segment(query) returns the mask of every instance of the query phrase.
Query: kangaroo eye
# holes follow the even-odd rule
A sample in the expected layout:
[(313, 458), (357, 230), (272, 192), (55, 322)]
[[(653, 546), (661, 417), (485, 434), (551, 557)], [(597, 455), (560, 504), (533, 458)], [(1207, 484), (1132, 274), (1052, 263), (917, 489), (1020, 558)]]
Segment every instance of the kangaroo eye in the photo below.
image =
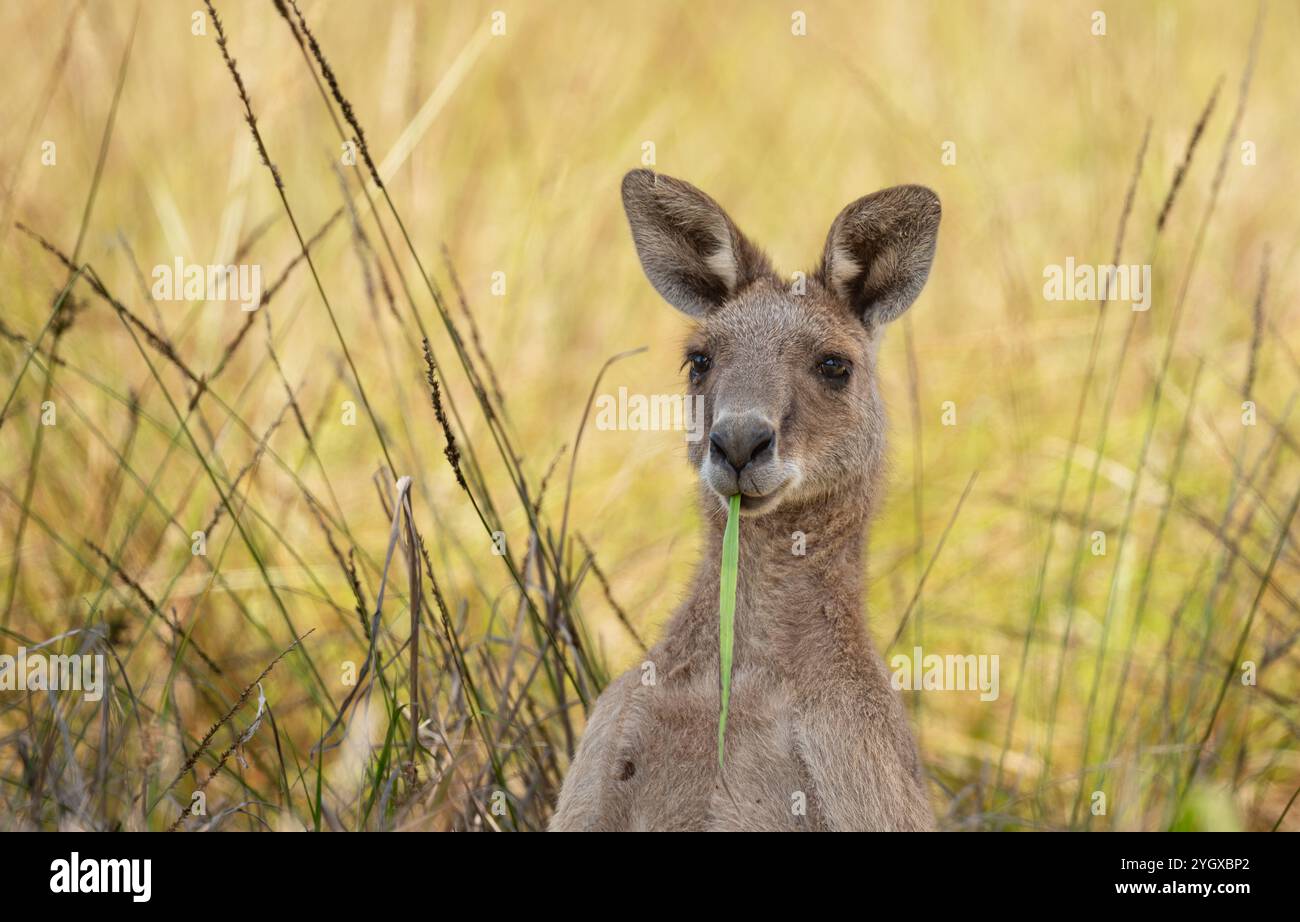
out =
[(688, 355), (686, 364), (690, 364), (690, 377), (692, 382), (696, 382), (711, 368), (711, 359), (707, 354), (699, 352), (693, 352)]
[(820, 360), (817, 366), (818, 373), (827, 379), (841, 381), (847, 378), (851, 370), (851, 364), (846, 360), (832, 356), (827, 356)]

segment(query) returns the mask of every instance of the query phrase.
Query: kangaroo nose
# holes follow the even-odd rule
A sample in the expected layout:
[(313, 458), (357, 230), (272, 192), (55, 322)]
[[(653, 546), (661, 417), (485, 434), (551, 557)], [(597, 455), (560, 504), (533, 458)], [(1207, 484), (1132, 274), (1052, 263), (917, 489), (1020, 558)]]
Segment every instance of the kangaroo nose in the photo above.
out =
[(775, 439), (775, 431), (765, 420), (752, 416), (727, 417), (715, 424), (710, 433), (711, 451), (715, 458), (726, 461), (738, 474), (747, 464), (760, 460), (763, 455), (772, 451)]

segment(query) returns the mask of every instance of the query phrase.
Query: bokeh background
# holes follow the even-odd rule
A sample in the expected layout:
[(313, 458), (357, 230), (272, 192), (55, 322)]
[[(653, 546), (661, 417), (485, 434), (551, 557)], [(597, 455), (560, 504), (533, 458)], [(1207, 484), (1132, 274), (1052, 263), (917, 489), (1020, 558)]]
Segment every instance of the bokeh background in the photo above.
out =
[[(1297, 683), (1300, 577), (1292, 517), (1297, 486), (1297, 239), (1296, 4), (1172, 3), (467, 3), (221, 2), (216, 6), (285, 200), (261, 161), (203, 3), (55, 2), (0, 7), (5, 78), (0, 87), (0, 333), (0, 653), (58, 638), (45, 650), (105, 654), (114, 688), (104, 701), (0, 690), (0, 824), (11, 828), (542, 829), (590, 704), (608, 677), (637, 664), (682, 595), (698, 549), (694, 481), (679, 433), (578, 430), (606, 359), (645, 346), (604, 369), (599, 392), (676, 393), (685, 323), (643, 280), (617, 193), (624, 171), (647, 164), (705, 188), (787, 272), (812, 269), (833, 216), (851, 199), (897, 182), (928, 184), (945, 205), (937, 258), (925, 292), (881, 348), (881, 387), (891, 411), (891, 485), (870, 549), (868, 625), (882, 650), (999, 655), (1001, 693), (908, 693), (941, 826), (956, 829), (1300, 829)], [(257, 263), (275, 295), (251, 316), (234, 304), (153, 300), (151, 270), (186, 263)], [(1152, 265), (1152, 309), (1043, 298), (1044, 266), (1111, 263), (1122, 225), (1121, 263)], [(402, 529), (373, 646), (377, 663), (358, 682), (390, 537), (395, 478), (409, 475), (416, 545)], [(388, 198), (343, 144), (354, 135), (302, 28), (306, 22), (361, 127)], [(427, 331), (468, 490), (458, 485), (431, 400), (421, 340)], [(313, 631), (261, 680), (269, 712), (256, 724), (259, 673), (308, 629)]]

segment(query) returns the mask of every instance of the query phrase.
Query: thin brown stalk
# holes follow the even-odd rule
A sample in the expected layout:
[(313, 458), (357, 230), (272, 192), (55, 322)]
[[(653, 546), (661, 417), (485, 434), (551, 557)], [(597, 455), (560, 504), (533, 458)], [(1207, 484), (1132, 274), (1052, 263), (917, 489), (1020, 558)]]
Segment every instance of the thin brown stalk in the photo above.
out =
[[(241, 693), (233, 705), (205, 734), (194, 751), (185, 761), (177, 775), (159, 794), (154, 803), (155, 807), (194, 766), (207, 749), (213, 737), (244, 705), (259, 682), (266, 678), (278, 663), (316, 630), (312, 627), (295, 639), (268, 664), (257, 677)], [(187, 814), (184, 810), (168, 830), (173, 832)], [(230, 753), (227, 751), (208, 780), (214, 776)]]
[(1194, 155), (1209, 119), (1216, 105), (1224, 77), (1220, 76), (1216, 83), (1204, 109), (1194, 126), (1182, 159), (1177, 167), (1171, 184), (1157, 218), (1156, 227), (1157, 231), (1162, 231), (1188, 171)]
[(608, 579), (596, 560), (595, 553), (580, 533), (575, 536), (586, 553), (588, 564), (601, 587), (605, 597), (619, 621), (642, 651), (646, 651), (648, 647), (632, 624), (626, 612), (614, 597)]
[(458, 485), (468, 493), (469, 489), (461, 469), (460, 453), (443, 405), (436, 366), (428, 340), (426, 337), (422, 341), (423, 353), (426, 365), (426, 380), (430, 391), (431, 401), (436, 419), (444, 434), (445, 440), (444, 455), (453, 471)]
[(1248, 365), (1242, 388), (1243, 399), (1249, 400), (1252, 395), (1258, 368), (1258, 359), (1265, 322), (1265, 301), (1269, 278), (1269, 248), (1266, 243), (1262, 257), (1257, 292), (1252, 311), (1252, 336), (1249, 349)]

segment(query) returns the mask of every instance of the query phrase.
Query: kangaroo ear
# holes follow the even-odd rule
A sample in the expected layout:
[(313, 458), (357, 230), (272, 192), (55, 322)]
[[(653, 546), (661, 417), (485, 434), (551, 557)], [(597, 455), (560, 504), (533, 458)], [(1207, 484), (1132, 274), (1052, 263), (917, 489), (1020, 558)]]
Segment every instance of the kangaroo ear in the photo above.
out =
[(854, 311), (872, 330), (897, 318), (914, 302), (926, 281), (934, 255), (941, 208), (937, 195), (928, 188), (912, 185), (889, 188), (857, 200), (843, 209), (830, 228), (818, 274), (822, 282)]
[(638, 256), (648, 279), (665, 300), (688, 315), (700, 317), (719, 306), (747, 284), (770, 271), (764, 255), (747, 240), (715, 200), (684, 181), (647, 170), (634, 170), (623, 177), (622, 196)]

